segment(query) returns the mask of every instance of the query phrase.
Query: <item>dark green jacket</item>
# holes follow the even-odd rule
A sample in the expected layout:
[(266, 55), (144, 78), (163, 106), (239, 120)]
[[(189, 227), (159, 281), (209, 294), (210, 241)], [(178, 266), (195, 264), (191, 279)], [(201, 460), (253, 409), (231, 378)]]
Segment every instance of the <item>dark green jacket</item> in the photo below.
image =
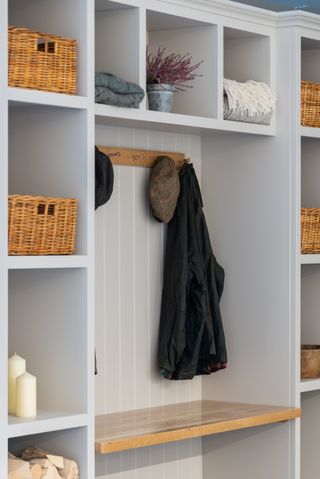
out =
[(168, 226), (166, 250), (160, 325), (158, 363), (163, 375), (170, 379), (191, 379), (196, 375), (207, 374), (226, 368), (227, 358), (224, 333), (219, 305), (224, 285), (224, 271), (217, 261), (213, 253), (203, 211), (203, 205), (199, 185), (192, 165), (188, 164), (181, 169), (180, 176), (180, 194), (174, 216)]

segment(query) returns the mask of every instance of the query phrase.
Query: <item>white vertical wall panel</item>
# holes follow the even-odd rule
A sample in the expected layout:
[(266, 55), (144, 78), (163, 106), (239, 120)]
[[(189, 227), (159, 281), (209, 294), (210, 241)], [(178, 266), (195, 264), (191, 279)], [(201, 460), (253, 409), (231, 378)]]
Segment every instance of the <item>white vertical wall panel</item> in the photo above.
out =
[[(150, 170), (137, 167), (114, 167), (115, 178), (114, 191), (110, 201), (96, 211), (96, 345), (99, 373), (96, 379), (96, 414), (101, 414), (201, 399), (201, 378), (183, 382), (173, 382), (162, 379), (156, 367), (156, 358), (161, 298), (166, 227), (156, 221), (150, 213), (148, 199), (148, 182)], [(202, 450), (201, 439), (98, 457), (96, 458), (97, 477), (112, 479), (158, 479), (171, 478), (202, 479)], [(193, 161), (200, 176), (201, 139), (197, 136), (114, 127), (96, 126), (96, 143), (108, 146), (120, 146), (185, 152)]]
[(203, 143), (202, 184), (208, 224), (214, 251), (225, 270), (225, 289), (221, 304), (226, 337), (229, 363), (227, 370), (203, 379), (204, 397), (210, 399), (285, 405), (289, 400), (289, 346), (288, 334), (290, 323), (289, 298), (289, 251), (287, 238), (289, 238), (289, 166), (288, 155), (279, 155), (275, 149), (277, 139), (253, 138), (237, 135), (230, 136), (227, 143), (223, 134), (218, 134)]

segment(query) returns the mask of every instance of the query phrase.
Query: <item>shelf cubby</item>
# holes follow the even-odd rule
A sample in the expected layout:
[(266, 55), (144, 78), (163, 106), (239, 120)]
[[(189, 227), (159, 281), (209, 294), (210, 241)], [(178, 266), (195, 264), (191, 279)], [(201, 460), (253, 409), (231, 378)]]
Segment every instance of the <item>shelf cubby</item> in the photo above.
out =
[(303, 265), (301, 275), (301, 344), (320, 344), (320, 323), (318, 320), (318, 312), (320, 308), (320, 298), (319, 294), (320, 284), (320, 265)]
[(9, 193), (13, 194), (75, 198), (79, 199), (79, 207), (76, 246), (76, 254), (83, 255), (87, 253), (87, 213), (86, 209), (87, 197), (87, 139), (86, 134), (87, 110), (69, 109), (48, 106), (10, 103), (9, 110)]
[(122, 4), (106, 0), (96, 0), (95, 7), (95, 67), (96, 71), (110, 73), (116, 75), (125, 80), (140, 84), (140, 48), (139, 17), (139, 9)]
[(265, 83), (270, 86), (271, 79), (270, 64), (270, 37), (253, 32), (240, 30), (232, 28), (224, 27), (224, 77), (228, 79), (235, 80), (239, 82), (244, 82), (248, 80), (260, 81)]
[[(174, 99), (173, 113), (202, 117), (217, 118), (217, 56), (218, 54), (217, 29), (216, 25), (199, 21), (149, 10), (147, 10), (147, 43), (151, 52), (155, 53), (159, 47), (166, 48), (167, 53), (178, 53), (182, 55), (189, 53), (192, 57), (193, 63), (197, 63), (203, 60), (197, 73), (204, 76), (195, 79), (192, 83), (193, 87), (184, 92), (175, 92)], [(206, 44), (208, 48), (202, 48)]]
[(63, 456), (67, 458), (75, 460), (78, 464), (81, 479), (92, 479), (88, 474), (87, 447), (87, 427), (76, 427), (74, 428), (25, 436), (9, 439), (8, 446), (8, 451), (15, 455), (19, 456), (25, 448), (32, 446), (48, 451), (54, 454)]
[(320, 58), (320, 41), (314, 39), (302, 37), (301, 42), (301, 80), (305, 81), (309, 81), (313, 82), (320, 83), (320, 66), (319, 62)]
[[(37, 31), (56, 35), (77, 40), (78, 46), (78, 94), (84, 96), (88, 95), (87, 88), (87, 75), (86, 66), (88, 53), (87, 42), (87, 35), (86, 12), (88, 11), (87, 0), (58, 0), (52, 1), (46, 0), (40, 2), (36, 0), (28, 0), (21, 2), (18, 0), (10, 0), (9, 4), (9, 25), (14, 26), (28, 28)], [(84, 13), (80, 15), (75, 15), (75, 13), (80, 11)]]
[(320, 417), (319, 413), (320, 403), (320, 391), (307, 392), (302, 396), (301, 405), (302, 412), (301, 429), (301, 479), (307, 479), (317, 477), (320, 465), (318, 442), (320, 427)]
[(320, 141), (316, 138), (302, 138), (301, 143), (301, 204), (302, 208), (315, 208), (320, 207), (320, 191), (319, 187), (320, 169), (319, 154), (320, 156)]
[[(9, 356), (15, 352), (27, 360), (27, 370), (37, 377), (37, 389), (38, 409), (40, 415), (59, 416), (78, 414), (84, 414), (87, 410), (86, 378), (87, 364), (86, 340), (87, 299), (85, 294), (87, 279), (86, 269), (56, 269), (52, 270), (15, 270), (9, 272)], [(9, 418), (9, 423), (16, 420)]]

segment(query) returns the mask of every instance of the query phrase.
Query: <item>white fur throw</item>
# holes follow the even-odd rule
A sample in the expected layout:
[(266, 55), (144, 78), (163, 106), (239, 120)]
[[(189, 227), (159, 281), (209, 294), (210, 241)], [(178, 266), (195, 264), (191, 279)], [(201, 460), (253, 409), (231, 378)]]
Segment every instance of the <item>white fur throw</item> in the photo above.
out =
[(224, 79), (224, 119), (236, 121), (269, 125), (274, 111), (275, 111), (277, 99), (270, 87), (263, 83), (250, 80), (244, 83), (240, 83), (232, 80)]

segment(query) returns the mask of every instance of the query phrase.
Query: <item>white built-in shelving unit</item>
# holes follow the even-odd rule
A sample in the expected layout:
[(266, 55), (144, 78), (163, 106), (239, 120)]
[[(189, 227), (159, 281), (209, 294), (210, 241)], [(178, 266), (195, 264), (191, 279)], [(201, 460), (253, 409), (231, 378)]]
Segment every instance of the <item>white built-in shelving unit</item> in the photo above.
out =
[[(7, 451), (18, 452), (27, 444), (38, 444), (74, 458), (79, 462), (82, 479), (92, 479), (94, 472), (94, 392), (93, 367), (94, 349), (93, 318), (94, 234), (94, 164), (92, 160), (94, 152), (94, 119), (92, 111), (93, 72), (93, 15), (90, 1), (66, 1), (24, 2), (1, 2), (1, 146), (1, 190), (0, 194), (2, 226), (1, 231), (1, 340), (1, 405), (0, 428), (1, 432), (0, 477), (7, 478)], [(48, 195), (79, 198), (79, 225), (77, 235), (77, 250), (75, 256), (45, 257), (7, 256), (7, 193)], [(79, 96), (73, 96), (7, 87), (7, 29), (10, 24), (78, 39), (79, 45)], [(36, 376), (38, 381), (38, 417), (31, 421), (7, 415), (7, 357), (15, 351), (27, 359), (28, 370)]]
[[(319, 255), (302, 255), (301, 268), (297, 267), (297, 276), (296, 303), (297, 307), (296, 314), (297, 330), (296, 345), (301, 344), (317, 344), (320, 339), (320, 333), (318, 317), (320, 276), (319, 261)], [(305, 207), (318, 206), (320, 201), (319, 191), (317, 183), (317, 177), (320, 173), (319, 165), (320, 145), (320, 136), (318, 128), (301, 128), (297, 125), (296, 129), (297, 143), (296, 165), (297, 169), (296, 216), (298, 221), (300, 210), (300, 206)], [(304, 380), (300, 383), (301, 401), (302, 415), (303, 419), (301, 423), (301, 473), (302, 479), (314, 476), (317, 472), (319, 462), (317, 449), (314, 442), (319, 430), (320, 383), (318, 379), (314, 380)], [(298, 55), (296, 61), (296, 84), (301, 79), (320, 83), (320, 72), (318, 60), (320, 59), (320, 33), (319, 29), (306, 28), (306, 25), (301, 25), (296, 32), (296, 38)], [(299, 237), (299, 227), (295, 248), (297, 252)], [(309, 19), (314, 21), (315, 17)]]
[[(311, 479), (319, 470), (317, 439), (320, 426), (320, 381), (300, 381), (300, 343), (320, 341), (317, 314), (320, 308), (320, 255), (300, 255), (300, 207), (319, 205), (320, 137), (318, 130), (300, 126), (300, 79), (320, 81), (320, 21), (317, 16), (298, 12), (277, 14), (223, 0), (45, 0), (0, 0), (0, 12), (0, 350), (0, 478), (7, 478), (7, 451), (17, 452), (32, 444), (78, 460), (81, 479), (208, 479), (212, 477), (250, 479)], [(192, 159), (201, 182), (206, 215), (216, 255), (226, 271), (226, 285), (222, 305), (229, 355), (229, 368), (219, 374), (186, 382), (169, 382), (161, 378), (155, 366), (160, 305), (165, 228), (154, 221), (146, 204), (147, 169), (115, 166), (115, 190), (109, 204), (94, 212), (94, 144), (183, 152)], [(253, 419), (254, 406), (247, 408), (249, 416), (214, 429), (212, 416), (210, 427), (197, 428), (197, 413), (182, 442), (180, 418), (167, 427), (171, 442), (148, 437), (152, 447), (140, 448), (139, 439), (133, 438), (130, 447), (118, 447), (116, 454), (94, 455), (94, 416), (106, 415), (106, 423), (114, 417), (136, 420), (123, 412), (143, 409), (149, 418), (152, 406), (165, 407), (203, 400), (278, 405), (290, 410), (302, 407), (303, 420), (281, 422), (283, 410), (271, 419), (264, 409), (263, 420)], [(76, 255), (53, 257), (15, 257), (7, 255), (7, 193), (76, 197), (80, 201)], [(71, 96), (9, 87), (7, 80), (7, 24), (75, 38), (79, 49), (79, 95)], [(147, 45), (153, 50), (160, 46), (179, 53), (191, 53), (195, 62), (201, 61), (201, 75), (190, 91), (175, 95), (173, 113), (150, 112), (146, 98), (137, 110), (94, 104), (94, 71), (107, 71), (146, 87), (145, 54)], [(223, 76), (240, 81), (251, 79), (268, 83), (278, 94), (278, 110), (270, 126), (224, 121), (223, 116)], [(38, 377), (39, 414), (35, 420), (23, 420), (7, 415), (7, 358), (15, 351), (28, 360), (28, 369)], [(94, 346), (97, 352), (99, 374), (94, 382)], [(112, 450), (104, 437), (99, 449)]]

